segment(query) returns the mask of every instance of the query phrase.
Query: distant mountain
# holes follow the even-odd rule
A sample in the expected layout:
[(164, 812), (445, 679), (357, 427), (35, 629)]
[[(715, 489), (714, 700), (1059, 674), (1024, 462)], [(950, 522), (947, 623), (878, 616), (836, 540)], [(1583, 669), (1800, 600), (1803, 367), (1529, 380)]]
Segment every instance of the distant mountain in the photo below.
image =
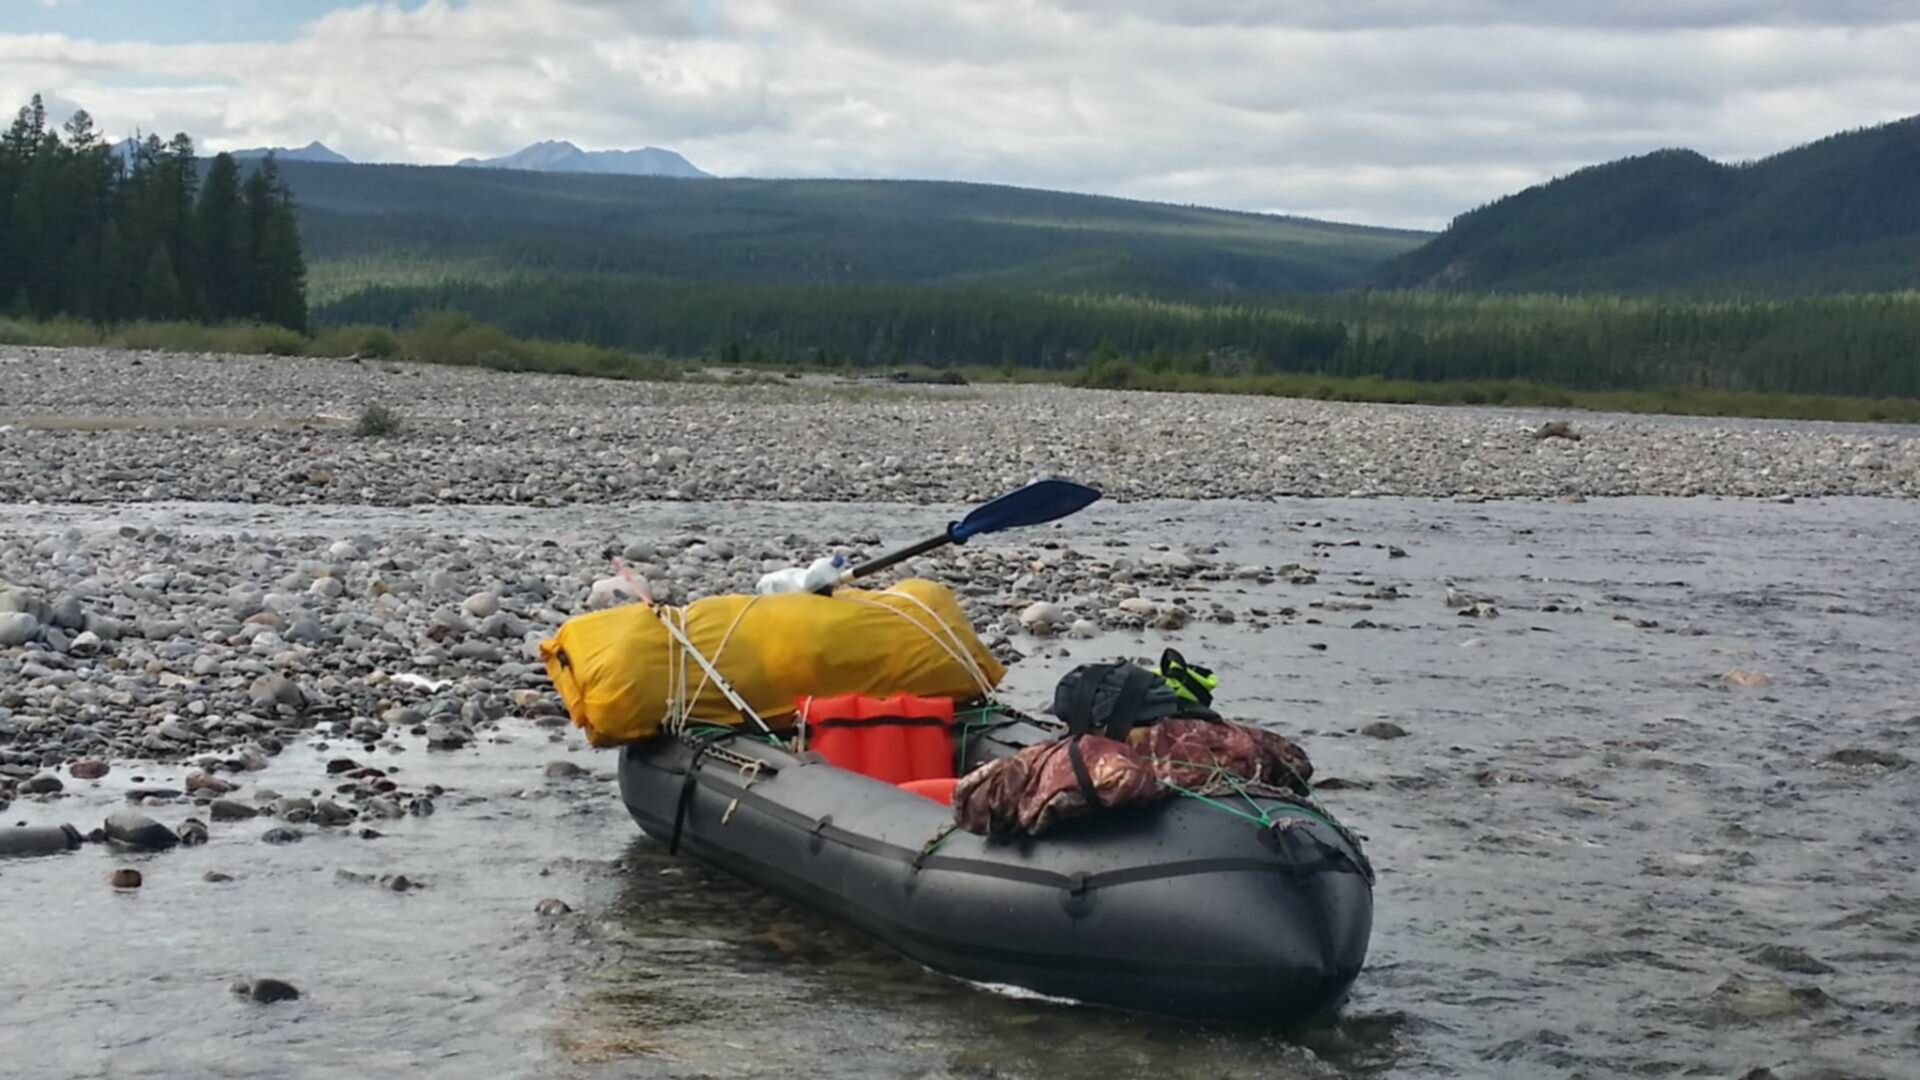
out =
[(996, 185), (931, 181), (707, 179), (697, 183), (659, 178), (465, 167), (358, 164), (346, 167), (287, 162), (281, 172), (293, 189), (315, 281), (365, 281), (370, 267), (387, 267), (405, 281), (559, 273), (630, 274), (684, 280), (836, 285), (956, 285), (1191, 298), (1250, 297), (1286, 291), (1328, 291), (1358, 284), (1381, 263), (1418, 245), (1433, 234)]
[(353, 164), (350, 159), (334, 151), (316, 140), (303, 147), (291, 149), (287, 148), (259, 148), (231, 151), (231, 156), (239, 160), (258, 159), (272, 153), (278, 161), (300, 161), (339, 164)]
[(676, 152), (654, 147), (632, 150), (584, 151), (568, 141), (551, 140), (533, 144), (511, 155), (487, 159), (466, 158), (458, 162), (457, 166), (534, 171), (691, 178), (708, 178), (712, 175), (697, 168)]
[(1373, 281), (1381, 286), (1516, 291), (1750, 291), (1787, 293), (1920, 287), (1920, 121), (1919, 117), (1842, 133), (1761, 160), (1737, 165), (1718, 164), (1690, 150), (1666, 150), (1589, 167), (1461, 215), (1434, 240), (1381, 266)]

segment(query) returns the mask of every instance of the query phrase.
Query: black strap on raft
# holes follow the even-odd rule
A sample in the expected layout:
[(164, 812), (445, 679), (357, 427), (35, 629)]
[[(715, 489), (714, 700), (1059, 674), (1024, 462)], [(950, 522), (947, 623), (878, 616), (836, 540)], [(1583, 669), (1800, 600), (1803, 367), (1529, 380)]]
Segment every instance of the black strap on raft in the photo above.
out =
[(703, 741), (694, 744), (694, 751), (688, 763), (677, 801), (669, 845), (669, 855), (677, 855), (685, 818), (692, 801), (702, 760), (710, 748), (710, 744)]
[(1099, 809), (1102, 805), (1099, 799), (1097, 789), (1093, 783), (1080, 748), (1081, 735), (1071, 733), (1066, 740), (1066, 753), (1077, 784), (1090, 809)]
[(1196, 702), (1203, 708), (1211, 705), (1213, 694), (1211, 689), (1202, 679), (1212, 675), (1212, 670), (1188, 663), (1179, 652), (1170, 647), (1163, 651), (1159, 666), (1159, 673), (1164, 678), (1176, 681), (1191, 694)]

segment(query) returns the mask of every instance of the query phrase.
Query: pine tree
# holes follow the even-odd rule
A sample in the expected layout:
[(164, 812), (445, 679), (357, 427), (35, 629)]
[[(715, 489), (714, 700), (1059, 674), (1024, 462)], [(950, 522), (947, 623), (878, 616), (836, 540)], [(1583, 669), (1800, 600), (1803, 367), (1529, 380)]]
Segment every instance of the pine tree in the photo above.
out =
[(238, 165), (230, 155), (222, 152), (213, 159), (199, 193), (195, 227), (195, 246), (201, 261), (200, 278), (206, 316), (217, 321), (247, 316), (246, 276), (249, 268), (249, 249)]
[(244, 188), (244, 209), (251, 267), (248, 314), (261, 320), (305, 332), (308, 323), (305, 296), (305, 268), (291, 193), (280, 178), (274, 156), (268, 155), (248, 179)]
[(180, 319), (184, 314), (185, 298), (165, 245), (154, 246), (142, 280), (141, 295), (141, 313), (147, 318), (159, 320)]

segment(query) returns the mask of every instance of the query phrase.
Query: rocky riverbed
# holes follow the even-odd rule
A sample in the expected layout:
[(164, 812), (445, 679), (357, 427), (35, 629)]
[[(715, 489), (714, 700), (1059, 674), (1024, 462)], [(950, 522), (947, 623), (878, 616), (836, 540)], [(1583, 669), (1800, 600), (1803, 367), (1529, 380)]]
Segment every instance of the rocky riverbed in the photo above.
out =
[(1920, 519), (1908, 502), (1619, 499), (1575, 504), (1376, 500), (1100, 503), (1059, 527), (995, 537), (912, 568), (952, 583), (1011, 668), (1006, 695), (1035, 706), (1073, 663), (1177, 648), (1224, 673), (1223, 707), (1295, 735), (1314, 758), (1326, 805), (1364, 834), (1381, 875), (1373, 955), (1343, 1021), (1294, 1044), (1255, 1032), (1207, 1032), (992, 996), (929, 974), (827, 922), (672, 857), (634, 832), (611, 787), (612, 755), (587, 751), (530, 664), (529, 643), (591, 601), (611, 546), (674, 596), (743, 586), (764, 564), (832, 547), (868, 552), (939, 527), (955, 506), (689, 503), (559, 509), (175, 505), (0, 507), (0, 610), (33, 620), (25, 642), (0, 646), (0, 771), (5, 821), (150, 840), (84, 843), (67, 855), (0, 859), (3, 1056), (24, 1076), (179, 1076), (242, 1052), (259, 1070), (290, 1076), (428, 1075), (895, 1076), (1459, 1076), (1897, 1077), (1920, 1050), (1911, 986), (1920, 914), (1908, 782), (1920, 753), (1920, 702), (1907, 675), (1917, 601), (1904, 584)]
[[(1042, 473), (1063, 473), (1100, 486), (1114, 499), (1333, 496), (1521, 497), (1724, 494), (1728, 496), (1920, 495), (1920, 428), (1381, 406), (1237, 397), (1090, 391), (1034, 386), (929, 387), (632, 383), (370, 361), (0, 348), (0, 502), (223, 500), (261, 503), (506, 504), (540, 505), (745, 499), (940, 502), (985, 498)], [(355, 438), (352, 421), (374, 403), (401, 414), (403, 431), (383, 439)], [(1553, 419), (1571, 421), (1564, 437), (1535, 437)]]

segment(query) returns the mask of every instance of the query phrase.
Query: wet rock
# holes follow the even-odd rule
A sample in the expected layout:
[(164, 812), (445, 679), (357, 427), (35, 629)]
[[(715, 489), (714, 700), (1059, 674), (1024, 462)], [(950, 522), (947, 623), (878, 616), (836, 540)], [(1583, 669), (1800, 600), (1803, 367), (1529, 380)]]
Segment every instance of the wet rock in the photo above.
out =
[(1177, 605), (1165, 605), (1149, 621), (1149, 626), (1155, 629), (1166, 630), (1177, 630), (1185, 627), (1191, 621), (1192, 615), (1188, 610)]
[(1039, 625), (1051, 627), (1068, 622), (1066, 614), (1058, 605), (1045, 601), (1038, 601), (1024, 608), (1019, 615), (1020, 622), (1029, 629)]
[(1869, 772), (1890, 772), (1905, 769), (1910, 763), (1909, 759), (1892, 751), (1860, 747), (1849, 747), (1831, 753), (1827, 759), (1831, 764)]
[(1485, 619), (1491, 619), (1497, 617), (1499, 613), (1494, 605), (1485, 601), (1477, 601), (1458, 610), (1457, 614), (1462, 617)]
[(1478, 786), (1488, 787), (1532, 782), (1532, 778), (1521, 772), (1505, 769), (1487, 768), (1474, 771), (1470, 776)]
[(384, 875), (379, 882), (382, 887), (395, 892), (405, 892), (422, 887), (420, 883), (402, 874)]
[(428, 724), (426, 734), (427, 744), (430, 749), (441, 750), (454, 750), (465, 746), (470, 740), (470, 736), (458, 728), (443, 724)]
[(1816, 988), (1791, 988), (1779, 980), (1767, 978), (1751, 979), (1738, 975), (1732, 975), (1719, 985), (1708, 998), (1708, 1005), (1711, 1012), (1726, 1020), (1767, 1020), (1794, 1017), (1825, 1007), (1830, 1001), (1824, 993)]
[(1752, 953), (1751, 957), (1755, 962), (1777, 970), (1799, 974), (1813, 975), (1833, 973), (1837, 969), (1800, 948), (1776, 943), (1764, 946)]
[(283, 826), (277, 826), (269, 829), (261, 835), (261, 840), (267, 843), (279, 845), (298, 842), (303, 839), (304, 833), (299, 830)]
[(292, 984), (283, 980), (272, 978), (260, 978), (249, 981), (243, 980), (235, 982), (231, 988), (235, 994), (263, 1004), (295, 1000), (301, 996), (301, 992)]
[(572, 908), (559, 898), (547, 898), (539, 902), (535, 907), (536, 913), (545, 916), (552, 917), (572, 913)]
[(1404, 728), (1390, 721), (1376, 721), (1363, 726), (1360, 730), (1360, 734), (1367, 737), (1386, 740), (1398, 739), (1405, 737), (1409, 734)]
[(209, 883), (223, 883), (230, 882), (234, 880), (233, 876), (217, 870), (208, 870), (202, 876), (202, 880)]
[(329, 827), (346, 825), (352, 822), (357, 816), (354, 811), (341, 805), (330, 799), (322, 798), (315, 803), (312, 814), (312, 821), (319, 825)]
[(1553, 438), (1575, 441), (1581, 440), (1582, 436), (1572, 428), (1568, 422), (1561, 420), (1553, 420), (1542, 424), (1531, 433), (1536, 440), (1543, 440)]
[(1374, 785), (1368, 782), (1330, 776), (1323, 778), (1316, 778), (1312, 783), (1312, 787), (1317, 791), (1362, 790), (1371, 790)]
[(225, 779), (203, 772), (196, 771), (188, 775), (185, 781), (185, 788), (188, 793), (215, 796), (227, 794), (234, 790), (235, 785)]
[(208, 826), (197, 818), (188, 818), (178, 827), (177, 834), (180, 843), (184, 846), (195, 846), (206, 843), (209, 838)]
[(229, 821), (250, 819), (258, 815), (260, 811), (243, 803), (226, 799), (216, 799), (209, 806), (210, 817), (216, 821)]
[(69, 766), (68, 772), (74, 779), (87, 780), (98, 779), (107, 775), (110, 771), (110, 766), (107, 762), (89, 759), (75, 762)]
[(151, 817), (130, 811), (117, 811), (106, 818), (103, 828), (106, 838), (111, 842), (143, 850), (165, 850), (176, 846), (180, 839), (175, 832)]
[(563, 760), (557, 760), (548, 763), (544, 769), (545, 776), (549, 778), (564, 779), (572, 779), (587, 775), (588, 771), (575, 763)]
[(64, 790), (64, 783), (57, 777), (51, 774), (38, 774), (20, 783), (17, 790), (21, 793), (29, 795), (58, 793)]
[(143, 877), (138, 870), (130, 868), (119, 868), (110, 873), (108, 879), (110, 885), (116, 889), (137, 889), (143, 884)]
[(329, 760), (325, 767), (327, 774), (334, 775), (355, 771), (361, 767), (354, 759), (342, 757)]
[(1768, 675), (1758, 672), (1744, 670), (1735, 668), (1721, 675), (1721, 682), (1729, 686), (1745, 688), (1762, 688), (1771, 686), (1774, 682)]

